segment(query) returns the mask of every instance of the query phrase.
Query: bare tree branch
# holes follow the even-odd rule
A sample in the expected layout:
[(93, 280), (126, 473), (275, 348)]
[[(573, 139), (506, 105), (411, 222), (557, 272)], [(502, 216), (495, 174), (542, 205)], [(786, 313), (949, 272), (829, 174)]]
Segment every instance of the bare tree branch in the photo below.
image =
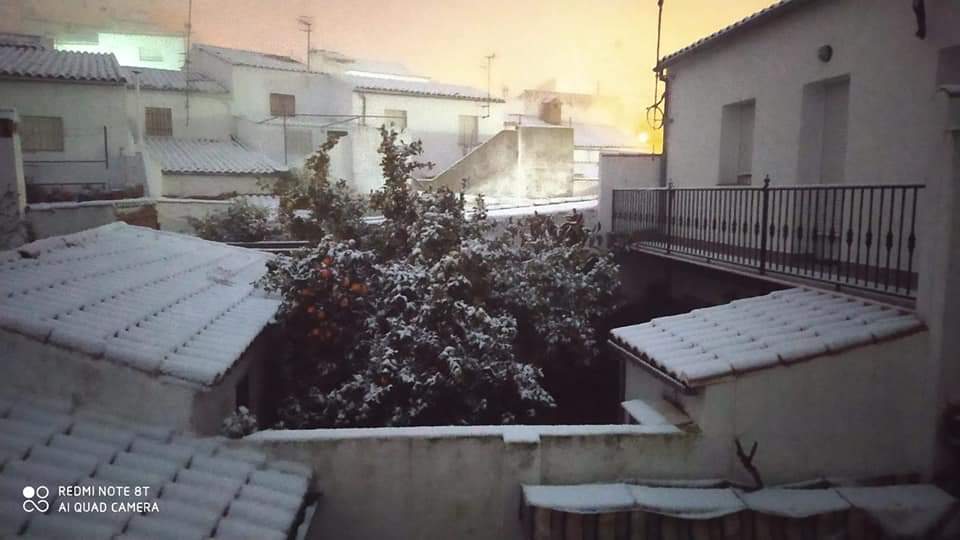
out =
[(754, 486), (751, 491), (762, 489), (764, 485), (759, 471), (753, 463), (753, 460), (756, 454), (758, 446), (758, 442), (754, 442), (749, 453), (750, 454), (745, 454), (741, 445), (739, 438), (735, 438), (737, 456), (741, 463), (754, 480)]

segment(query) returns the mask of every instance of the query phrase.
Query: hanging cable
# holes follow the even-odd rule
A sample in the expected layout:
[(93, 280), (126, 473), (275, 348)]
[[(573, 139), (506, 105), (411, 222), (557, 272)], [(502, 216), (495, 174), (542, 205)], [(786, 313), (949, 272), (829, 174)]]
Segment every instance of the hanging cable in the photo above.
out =
[(665, 97), (665, 93), (661, 95), (659, 89), (659, 85), (662, 75), (662, 69), (660, 66), (660, 51), (662, 31), (662, 20), (664, 0), (658, 0), (658, 20), (657, 31), (655, 81), (653, 100), (653, 104), (646, 109), (648, 123), (654, 130), (658, 130), (662, 128), (664, 124), (664, 112), (663, 105)]

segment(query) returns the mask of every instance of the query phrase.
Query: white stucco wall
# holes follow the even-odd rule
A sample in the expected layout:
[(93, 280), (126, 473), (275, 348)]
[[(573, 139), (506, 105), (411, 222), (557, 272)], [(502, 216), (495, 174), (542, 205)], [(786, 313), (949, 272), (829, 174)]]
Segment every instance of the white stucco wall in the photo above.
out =
[(650, 188), (659, 187), (662, 159), (660, 155), (633, 153), (602, 153), (599, 162), (600, 179), (598, 212), (602, 230), (606, 233), (612, 232), (613, 189)]
[[(11, 131), (5, 136), (0, 136), (0, 197), (12, 192), (15, 207), (13, 210), (18, 217), (22, 217), (26, 201), (25, 184), (19, 135), (17, 126), (19, 122), (19, 117), (15, 109), (9, 108), (0, 108), (0, 122), (5, 122)], [(10, 208), (4, 207), (2, 212), (11, 212)]]
[(228, 201), (216, 200), (172, 199), (161, 198), (156, 201), (157, 216), (160, 229), (179, 233), (196, 234), (186, 218), (190, 217), (200, 219), (204, 218), (212, 213), (224, 211), (232, 203)]
[(63, 50), (102, 53), (113, 53), (121, 65), (145, 67), (176, 70), (181, 68), (184, 62), (185, 44), (185, 36), (169, 35), (162, 35), (132, 34), (101, 32), (97, 34), (98, 44), (72, 42), (67, 39), (59, 38), (55, 40), (55, 48)]
[(216, 435), (224, 417), (236, 408), (236, 386), (245, 374), (250, 373), (252, 407), (257, 412), (262, 394), (258, 384), (262, 379), (262, 366), (260, 361), (265, 353), (263, 342), (256, 341), (217, 385), (208, 387), (165, 376), (158, 376), (105, 360), (35, 340), (12, 332), (0, 330), (0, 347), (3, 351), (4, 376), (0, 381), (0, 391), (72, 400), (76, 405), (134, 421), (172, 428), (201, 435)]
[[(34, 236), (38, 239), (75, 233), (121, 220), (126, 215), (137, 215), (151, 212), (156, 204), (150, 199), (123, 199), (121, 200), (101, 200), (97, 201), (31, 204), (27, 206), (26, 220)], [(156, 226), (149, 223), (142, 223), (138, 221), (137, 225), (148, 226)]]
[[(406, 140), (422, 140), (424, 147), (424, 160), (437, 164), (432, 171), (421, 171), (421, 176), (430, 177), (441, 172), (466, 154), (458, 143), (460, 115), (478, 116), (478, 140), (481, 144), (502, 130), (504, 123), (504, 103), (491, 103), (489, 118), (483, 118), (488, 110), (483, 102), (468, 100), (356, 92), (353, 97), (353, 114), (360, 115), (364, 114), (364, 99), (366, 103), (365, 112), (367, 116), (384, 116), (386, 110), (404, 110), (407, 114), (407, 128), (402, 134)], [(377, 128), (389, 121), (383, 118), (368, 118), (365, 125)]]
[(190, 94), (189, 115), (189, 124), (187, 120), (186, 99), (183, 92), (146, 90), (141, 90), (141, 104), (139, 113), (137, 112), (136, 93), (134, 89), (128, 90), (127, 109), (131, 129), (135, 131), (137, 119), (144, 123), (144, 108), (149, 107), (171, 108), (173, 137), (182, 138), (227, 140), (234, 131), (233, 120), (230, 110), (230, 94), (220, 94), (193, 92)]
[(666, 394), (679, 401), (701, 433), (706, 454), (724, 462), (721, 467), (732, 477), (749, 480), (735, 455), (734, 438), (739, 437), (746, 448), (758, 441), (756, 463), (765, 482), (779, 483), (824, 476), (862, 478), (912, 473), (928, 476), (932, 473), (936, 410), (934, 395), (930, 391), (936, 376), (922, 360), (927, 354), (928, 333), (921, 333), (791, 365), (761, 370), (707, 386), (694, 395), (684, 395), (632, 362), (627, 363), (625, 399), (657, 400)]
[(294, 460), (313, 467), (316, 488), (324, 493), (312, 523), (310, 538), (366, 539), (370, 538), (469, 539), (524, 539), (518, 512), (521, 505), (521, 484), (589, 483), (644, 478), (714, 477), (721, 472), (710, 459), (692, 459), (700, 453), (698, 438), (669, 427), (627, 426), (474, 426), (460, 427), (337, 429), (261, 432), (232, 444), (264, 450), (273, 458)]
[[(945, 120), (942, 101), (936, 94), (937, 53), (940, 49), (960, 43), (960, 8), (948, 0), (927, 1), (928, 36), (924, 41), (915, 37), (915, 20), (909, 6), (898, 0), (840, 0), (833, 2), (815, 2), (691, 54), (669, 66), (669, 123), (667, 127), (668, 179), (678, 186), (716, 185), (719, 172), (722, 106), (753, 99), (756, 107), (752, 173), (754, 185), (760, 185), (765, 175), (770, 175), (775, 186), (817, 181), (798, 177), (798, 154), (800, 146), (804, 84), (842, 76), (850, 76), (848, 134), (845, 164), (846, 183), (932, 183), (932, 153), (944, 133)], [(821, 45), (833, 46), (833, 58), (826, 64), (816, 57)]]
[(0, 104), (17, 109), (19, 116), (50, 116), (63, 118), (64, 152), (23, 152), (23, 160), (104, 160), (103, 129), (106, 125), (110, 163), (109, 170), (100, 163), (36, 164), (25, 163), (24, 172), (27, 183), (88, 182), (107, 182), (110, 186), (119, 187), (128, 183), (139, 184), (143, 179), (124, 178), (125, 167), (120, 166), (121, 154), (132, 152), (132, 135), (127, 123), (125, 88), (121, 86), (4, 80), (0, 84)]
[(219, 197), (234, 193), (244, 195), (269, 193), (275, 177), (248, 175), (193, 175), (164, 173), (162, 180), (164, 197)]

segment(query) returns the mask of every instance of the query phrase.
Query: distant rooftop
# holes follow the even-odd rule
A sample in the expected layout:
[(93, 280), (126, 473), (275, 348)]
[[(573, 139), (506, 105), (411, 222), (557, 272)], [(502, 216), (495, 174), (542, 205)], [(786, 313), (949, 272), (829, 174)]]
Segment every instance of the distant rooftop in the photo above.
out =
[(288, 56), (262, 52), (200, 44), (196, 44), (192, 47), (210, 54), (230, 64), (276, 70), (306, 72), (306, 65)]
[(125, 80), (115, 56), (111, 54), (104, 54), (66, 51), (18, 46), (0, 46), (0, 78), (34, 79), (70, 82), (103, 83), (118, 85), (124, 84)]
[(67, 236), (53, 237), (27, 244), (14, 251), (0, 252), (0, 328), (46, 343), (150, 373), (166, 375), (202, 385), (213, 385), (230, 369), (274, 316), (280, 302), (261, 296), (253, 284), (265, 271), (267, 254), (203, 240), (195, 237), (115, 223)]
[(271, 175), (287, 170), (283, 167), (259, 152), (245, 147), (237, 141), (229, 140), (225, 141), (204, 139), (184, 139), (169, 137), (146, 137), (146, 148), (149, 156), (158, 162), (163, 172), (177, 174), (255, 175)]
[[(148, 90), (173, 91), (185, 91), (188, 87), (188, 81), (187, 72), (179, 70), (169, 70), (141, 67), (121, 66), (121, 71), (126, 79), (128, 88), (135, 88), (136, 77), (133, 71), (139, 71), (141, 89)], [(226, 93), (227, 89), (218, 83), (200, 73), (193, 72), (189, 73), (189, 87), (190, 91), (209, 93)]]
[(434, 82), (430, 79), (410, 77), (406, 78), (388, 78), (348, 73), (340, 76), (355, 87), (356, 91), (365, 91), (373, 93), (405, 95), (424, 97), (436, 97), (477, 101), (504, 103), (502, 99), (495, 97), (489, 97), (486, 91), (466, 86)]
[(925, 326), (915, 314), (888, 306), (815, 289), (795, 288), (735, 301), (728, 304), (695, 310), (686, 314), (655, 319), (648, 323), (618, 328), (611, 331), (613, 342), (634, 354), (644, 363), (687, 386), (696, 387), (757, 370), (788, 365), (924, 330)]
[[(0, 396), (0, 527), (1, 537), (58, 538), (256, 538), (266, 540), (283, 540), (294, 537), (298, 529), (309, 525), (310, 510), (303, 514), (312, 476), (311, 469), (298, 463), (269, 460), (265, 454), (252, 449), (226, 447), (215, 439), (196, 439), (163, 427), (136, 424), (84, 409), (76, 410), (70, 402), (6, 395)], [(126, 511), (110, 506), (106, 512), (59, 512), (59, 503), (142, 504), (148, 512)], [(46, 486), (49, 494), (35, 492), (36, 502), (42, 499), (51, 506), (47, 513), (23, 511), (24, 486)], [(102, 486), (149, 487), (147, 496), (102, 495), (96, 492)], [(59, 487), (75, 486), (72, 496), (60, 496)]]

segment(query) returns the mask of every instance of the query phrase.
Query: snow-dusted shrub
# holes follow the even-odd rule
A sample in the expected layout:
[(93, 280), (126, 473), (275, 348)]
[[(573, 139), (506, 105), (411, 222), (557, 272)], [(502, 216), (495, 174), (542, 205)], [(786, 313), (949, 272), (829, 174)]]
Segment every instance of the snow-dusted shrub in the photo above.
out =
[(241, 405), (238, 409), (226, 417), (221, 424), (220, 433), (225, 437), (237, 439), (253, 433), (258, 430), (258, 422), (256, 416), (250, 412), (248, 408)]
[[(421, 151), (419, 144), (398, 143), (395, 134), (384, 131), (380, 150), (386, 185), (370, 197), (370, 207), (385, 216), (381, 225), (316, 224), (325, 234), (314, 248), (272, 262), (265, 283), (283, 296), (280, 318), (286, 347), (284, 372), (288, 395), (278, 414), (284, 427), (430, 425), (535, 422), (556, 405), (543, 372), (568, 374), (597, 358), (600, 346), (596, 323), (613, 309), (619, 284), (612, 256), (592, 248), (580, 214), (572, 214), (560, 224), (542, 217), (520, 220), (495, 237), (480, 197), (477, 208), (468, 213), (463, 196), (445, 189), (418, 194), (407, 188)], [(340, 206), (345, 200), (326, 190), (317, 204)], [(330, 186), (324, 175), (316, 184)], [(344, 215), (360, 216), (350, 208)]]
[(203, 218), (187, 217), (187, 221), (195, 231), (197, 235), (204, 239), (223, 242), (251, 242), (265, 240), (276, 234), (276, 227), (271, 223), (269, 209), (251, 203), (244, 198), (237, 198), (223, 211), (212, 213)]

